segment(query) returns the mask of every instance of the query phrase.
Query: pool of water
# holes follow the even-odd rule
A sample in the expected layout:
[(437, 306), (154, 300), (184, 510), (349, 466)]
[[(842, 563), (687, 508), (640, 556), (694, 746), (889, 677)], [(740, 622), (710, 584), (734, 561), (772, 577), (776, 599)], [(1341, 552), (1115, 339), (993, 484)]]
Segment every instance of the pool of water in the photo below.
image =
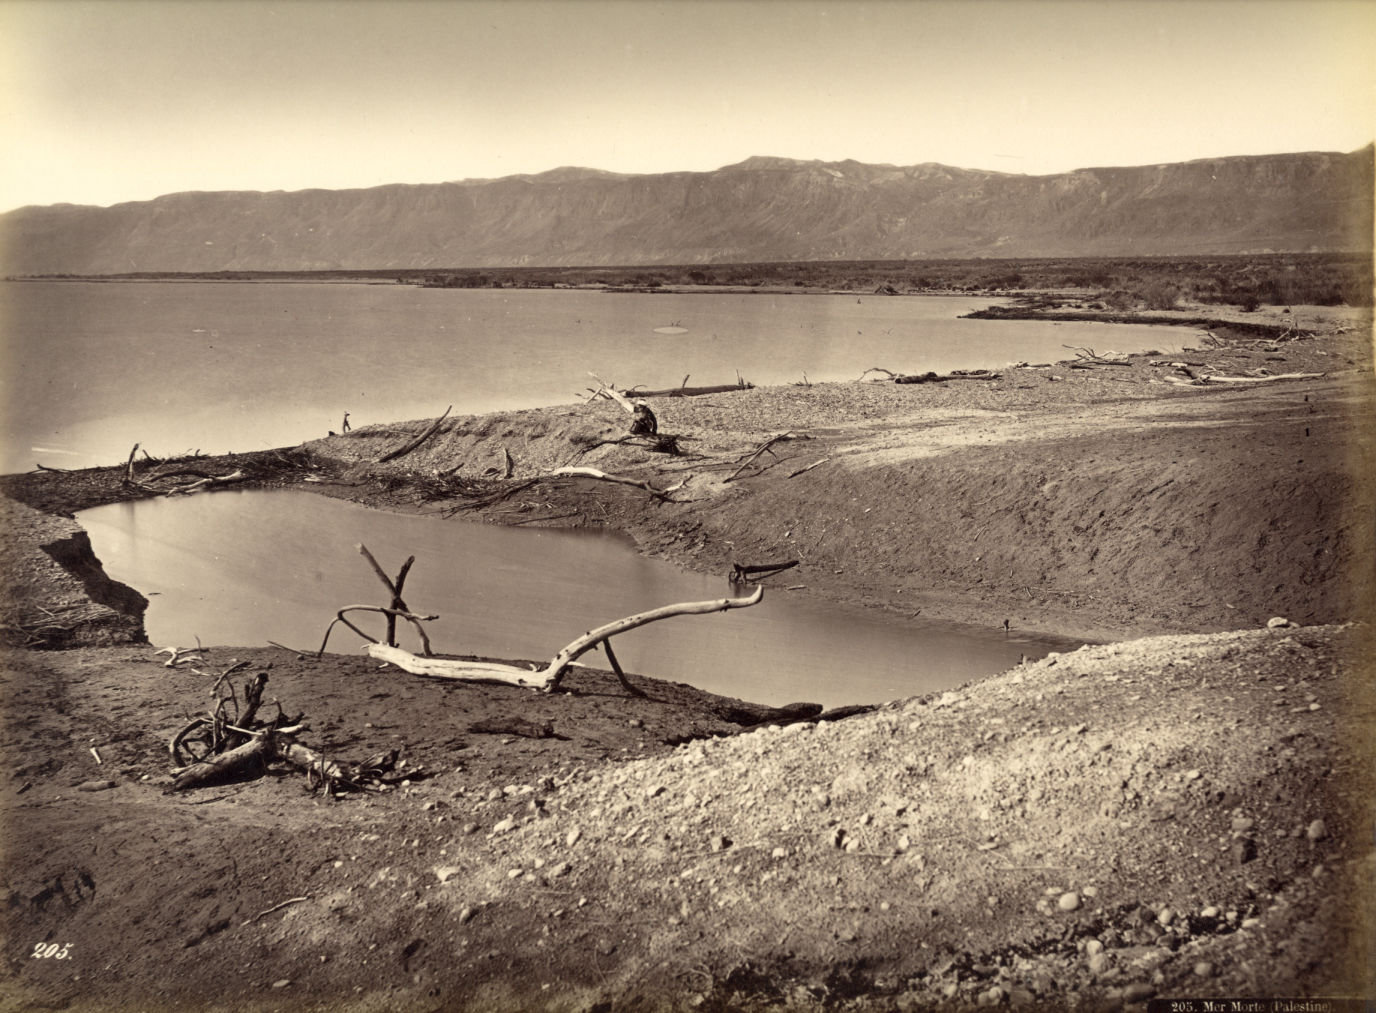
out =
[[(652, 607), (745, 594), (726, 581), (639, 556), (627, 539), (598, 532), (509, 528), (380, 511), (300, 491), (228, 491), (116, 504), (80, 512), (79, 518), (108, 574), (150, 596), (146, 627), (154, 646), (261, 645), (269, 640), (314, 653), (337, 610), (351, 604), (387, 605), (387, 593), (356, 546), (364, 543), (390, 575), (415, 554), (403, 594), (413, 611), (440, 616), (426, 627), (436, 652), (545, 662), (585, 630)], [(805, 700), (830, 706), (884, 701), (944, 689), (1056, 650), (1074, 649), (1078, 642), (900, 618), (860, 608), (817, 603), (783, 589), (808, 580), (804, 566), (770, 582), (760, 605), (702, 616), (678, 616), (618, 636), (613, 645), (623, 669), (758, 702), (776, 704)], [(339, 626), (330, 638), (330, 652), (362, 650), (356, 635)], [(358, 625), (380, 636), (382, 617), (357, 612)], [(420, 651), (414, 632), (402, 622), (401, 646)], [(583, 662), (606, 667), (605, 657), (595, 651)]]

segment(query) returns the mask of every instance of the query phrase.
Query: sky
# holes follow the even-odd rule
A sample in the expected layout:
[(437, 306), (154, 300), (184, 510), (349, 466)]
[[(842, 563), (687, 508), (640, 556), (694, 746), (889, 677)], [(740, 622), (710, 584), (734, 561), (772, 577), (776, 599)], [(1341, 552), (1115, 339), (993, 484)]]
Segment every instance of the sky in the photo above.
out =
[(501, 0), (294, 0), (0, 0), (0, 212), (28, 204), (112, 204), (181, 191), (335, 189), (506, 176), (574, 165), (628, 173), (711, 170), (757, 155), (909, 165), (925, 162), (1036, 175), (1097, 166), (1150, 164), (1229, 155), (1354, 150), (1376, 140), (1376, 0), (959, 0), (842, 0)]

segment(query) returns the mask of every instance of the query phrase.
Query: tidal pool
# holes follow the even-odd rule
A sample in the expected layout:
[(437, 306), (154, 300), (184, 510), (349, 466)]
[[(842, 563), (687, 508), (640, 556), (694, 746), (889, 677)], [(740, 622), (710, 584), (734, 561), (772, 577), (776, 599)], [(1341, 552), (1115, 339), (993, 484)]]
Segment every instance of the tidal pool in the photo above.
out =
[[(409, 555), (417, 556), (403, 593), (413, 611), (440, 616), (426, 628), (436, 652), (544, 662), (585, 630), (652, 607), (749, 593), (726, 582), (638, 555), (627, 538), (598, 532), (511, 528), (380, 511), (301, 491), (225, 491), (208, 494), (113, 504), (78, 514), (108, 574), (150, 596), (146, 625), (153, 646), (256, 646), (272, 641), (314, 653), (337, 609), (350, 604), (386, 605), (387, 593), (356, 546), (364, 543), (392, 576)], [(807, 584), (805, 565), (769, 582), (760, 605), (702, 616), (675, 617), (620, 635), (613, 645), (625, 671), (693, 684), (705, 690), (768, 704), (810, 701), (832, 706), (886, 701), (947, 688), (1059, 650), (1073, 649), (1080, 642), (896, 617), (857, 607), (819, 603), (783, 589), (789, 584)], [(331, 653), (363, 649), (353, 633), (338, 626), (329, 640)], [(382, 617), (356, 613), (358, 625), (379, 636)], [(401, 646), (420, 650), (413, 630), (399, 623)], [(582, 659), (590, 665), (607, 665), (596, 651)]]

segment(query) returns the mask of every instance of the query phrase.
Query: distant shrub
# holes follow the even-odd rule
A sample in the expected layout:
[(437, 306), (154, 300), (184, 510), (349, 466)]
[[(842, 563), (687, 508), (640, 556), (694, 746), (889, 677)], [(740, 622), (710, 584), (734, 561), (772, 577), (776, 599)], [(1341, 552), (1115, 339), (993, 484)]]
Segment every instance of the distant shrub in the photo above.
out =
[(1153, 279), (1138, 289), (1138, 296), (1145, 308), (1161, 310), (1173, 309), (1177, 306), (1180, 296), (1180, 289), (1173, 284), (1159, 279)]

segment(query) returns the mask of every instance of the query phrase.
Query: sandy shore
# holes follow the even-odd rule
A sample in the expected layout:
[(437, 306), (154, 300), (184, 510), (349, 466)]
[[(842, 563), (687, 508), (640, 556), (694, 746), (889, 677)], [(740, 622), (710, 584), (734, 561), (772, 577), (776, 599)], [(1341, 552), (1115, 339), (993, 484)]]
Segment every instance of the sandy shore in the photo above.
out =
[[(348, 497), (374, 506), (505, 523), (601, 526), (630, 532), (643, 550), (707, 571), (797, 558), (769, 593), (861, 602), (904, 622), (916, 615), (1109, 641), (945, 693), (834, 721), (750, 726), (776, 715), (748, 704), (632, 676), (647, 697), (629, 697), (610, 673), (581, 669), (562, 695), (410, 677), (354, 654), (304, 656), (268, 647), (213, 646), (196, 665), (171, 668), (137, 637), (138, 597), (109, 584), (62, 513), (137, 495), (118, 469), (8, 476), (4, 663), (6, 959), (0, 1009), (612, 1009), (857, 1009), (1139, 1007), (1152, 997), (1372, 994), (1370, 687), (1369, 605), (1371, 592), (1373, 409), (1369, 321), (1326, 315), (1318, 336), (1202, 340), (1186, 369), (1215, 375), (1320, 374), (1257, 384), (1186, 386), (1182, 369), (1147, 354), (1116, 366), (1006, 368), (998, 378), (907, 385), (861, 382), (654, 399), (660, 432), (679, 436), (678, 456), (623, 441), (627, 418), (612, 401), (449, 420), (414, 451), (379, 464), (434, 420), (370, 428), (285, 451), (193, 462), (200, 471)], [(312, 726), (302, 740), (344, 761), (396, 748), (409, 765), (388, 790), (329, 799), (287, 773), (169, 796), (167, 738), (206, 703), (215, 677), (240, 660)], [(515, 714), (554, 733), (537, 739), (480, 730)], [(551, 472), (585, 467), (647, 483), (647, 489)]]

